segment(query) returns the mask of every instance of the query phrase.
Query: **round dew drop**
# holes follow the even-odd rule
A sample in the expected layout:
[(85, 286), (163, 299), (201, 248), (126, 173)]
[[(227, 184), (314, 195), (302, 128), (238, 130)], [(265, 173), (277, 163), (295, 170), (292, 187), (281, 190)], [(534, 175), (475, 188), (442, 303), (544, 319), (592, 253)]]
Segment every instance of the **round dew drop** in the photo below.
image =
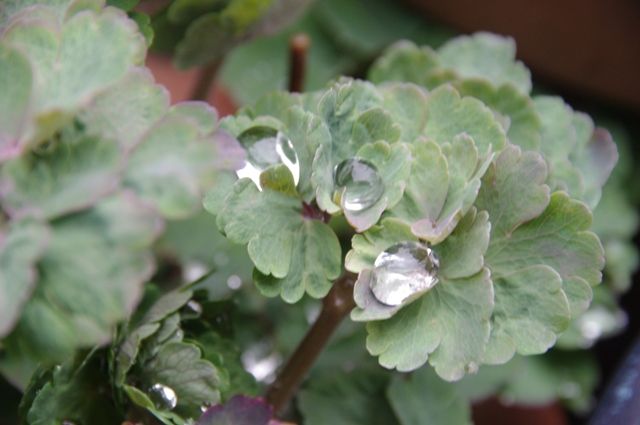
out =
[(368, 161), (356, 158), (352, 158), (343, 161), (336, 166), (334, 172), (334, 183), (337, 196), (340, 200), (339, 202), (344, 210), (354, 212), (361, 211), (371, 207), (381, 198), (384, 192), (384, 184), (375, 166)]
[(173, 389), (165, 385), (159, 383), (155, 383), (148, 391), (150, 398), (158, 409), (165, 410), (173, 410), (177, 406), (178, 400), (176, 393)]
[(238, 136), (238, 140), (246, 151), (247, 157), (244, 166), (236, 171), (237, 178), (250, 178), (261, 191), (260, 174), (269, 167), (274, 165), (283, 164), (288, 168), (292, 175), (295, 183), (297, 186), (300, 175), (300, 166), (297, 154), (290, 139), (286, 137), (283, 133), (274, 128), (267, 126), (255, 126), (246, 130)]
[(439, 260), (433, 250), (429, 247), (417, 242), (408, 241), (395, 244), (380, 254), (375, 260), (370, 287), (376, 299), (382, 303), (391, 306), (398, 306), (415, 299), (420, 295), (434, 287), (438, 281)]

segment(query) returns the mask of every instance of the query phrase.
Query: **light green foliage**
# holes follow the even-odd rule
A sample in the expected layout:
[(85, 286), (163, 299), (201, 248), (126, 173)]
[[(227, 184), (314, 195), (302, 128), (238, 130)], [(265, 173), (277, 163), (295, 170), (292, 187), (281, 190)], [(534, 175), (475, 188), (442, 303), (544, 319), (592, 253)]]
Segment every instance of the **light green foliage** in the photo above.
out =
[[(217, 199), (223, 206), (218, 215), (218, 226), (230, 240), (239, 243), (248, 244), (249, 255), (256, 266), (259, 288), (267, 295), (273, 296), (280, 293), (287, 302), (294, 302), (300, 299), (305, 292), (317, 298), (326, 295), (333, 279), (337, 278), (340, 272), (340, 248), (336, 236), (328, 226), (316, 220), (310, 220), (303, 217), (301, 201), (294, 196), (267, 189), (261, 192), (249, 179), (242, 179), (235, 184), (231, 193), (224, 199)], [(206, 203), (208, 209), (213, 207)]]
[[(70, 120), (80, 107), (88, 102), (100, 91), (119, 81), (131, 66), (141, 63), (144, 58), (144, 41), (136, 31), (136, 27), (115, 9), (106, 9), (100, 13), (80, 13), (61, 19), (45, 6), (38, 6), (37, 18), (20, 21), (20, 25), (12, 25), (2, 36), (4, 45), (19, 48), (32, 63), (33, 82), (31, 99), (32, 105), (27, 116), (21, 118), (26, 122), (17, 138), (20, 146), (45, 140)], [(97, 49), (103, 49), (100, 56), (91, 55)]]
[(455, 387), (444, 382), (435, 374), (425, 367), (409, 375), (396, 375), (387, 389), (387, 396), (391, 405), (399, 420), (400, 425), (419, 425), (423, 424), (444, 425), (466, 425), (471, 424), (471, 410), (468, 401), (458, 394)]
[(16, 362), (27, 365), (34, 361), (40, 361), (46, 364), (63, 361), (77, 348), (89, 347), (107, 342), (110, 338), (113, 326), (131, 313), (141, 294), (142, 285), (150, 276), (153, 264), (150, 253), (146, 248), (157, 235), (161, 224), (153, 211), (129, 194), (124, 193), (104, 200), (93, 209), (57, 220), (51, 227), (51, 238), (39, 263), (39, 274), (36, 286), (15, 328), (3, 342), (7, 353), (0, 363), (2, 369)]
[(2, 163), (0, 170), (2, 209), (9, 222), (1, 224), (3, 261), (12, 262), (3, 271), (0, 289), (12, 306), (0, 309), (3, 354), (0, 370), (15, 385), (23, 388), (39, 361), (46, 367), (69, 358), (76, 350), (109, 343), (116, 325), (132, 313), (140, 298), (143, 285), (155, 270), (155, 259), (151, 247), (163, 228), (163, 217), (189, 218), (201, 211), (200, 201), (205, 187), (211, 184), (217, 170), (228, 168), (237, 162), (233, 145), (218, 132), (217, 115), (210, 107), (200, 103), (179, 104), (169, 108), (167, 90), (155, 84), (147, 69), (138, 67), (145, 56), (145, 46), (134, 22), (116, 8), (102, 8), (102, 1), (53, 1), (35, 5), (28, 1), (2, 4), (7, 28), (0, 38), (0, 61), (5, 61), (11, 82), (0, 76), (0, 85), (11, 84), (1, 93), (0, 108), (7, 109), (0, 120)]

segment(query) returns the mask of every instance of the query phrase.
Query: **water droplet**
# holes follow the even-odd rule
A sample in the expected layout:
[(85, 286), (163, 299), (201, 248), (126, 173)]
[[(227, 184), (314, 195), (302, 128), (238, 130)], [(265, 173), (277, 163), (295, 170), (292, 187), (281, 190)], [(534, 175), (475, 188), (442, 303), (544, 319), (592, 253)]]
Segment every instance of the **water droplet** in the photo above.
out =
[(235, 275), (231, 275), (227, 280), (227, 284), (230, 289), (235, 290), (239, 289), (242, 285), (242, 280), (239, 276)]
[(344, 209), (350, 211), (359, 211), (364, 210), (372, 206), (380, 199), (384, 192), (384, 184), (375, 166), (367, 161), (355, 158), (351, 158), (344, 161), (337, 165), (334, 172), (334, 182), (336, 189), (336, 196)]
[(439, 260), (431, 248), (417, 242), (401, 242), (387, 249), (376, 258), (370, 286), (375, 297), (381, 302), (390, 306), (397, 306), (414, 299), (418, 296), (434, 287), (438, 281), (437, 273), (439, 266)]
[(148, 394), (150, 398), (156, 406), (156, 407), (160, 409), (173, 410), (177, 406), (178, 400), (175, 391), (171, 388), (165, 385), (159, 383), (155, 383), (148, 391)]
[(278, 164), (284, 164), (290, 171), (297, 186), (300, 174), (300, 167), (297, 154), (290, 139), (289, 139), (281, 132), (274, 128), (266, 126), (256, 126), (248, 129), (241, 133), (238, 139), (240, 143), (245, 149), (247, 153), (247, 158), (243, 167), (235, 172), (239, 178), (250, 178), (261, 191), (260, 174), (270, 166)]

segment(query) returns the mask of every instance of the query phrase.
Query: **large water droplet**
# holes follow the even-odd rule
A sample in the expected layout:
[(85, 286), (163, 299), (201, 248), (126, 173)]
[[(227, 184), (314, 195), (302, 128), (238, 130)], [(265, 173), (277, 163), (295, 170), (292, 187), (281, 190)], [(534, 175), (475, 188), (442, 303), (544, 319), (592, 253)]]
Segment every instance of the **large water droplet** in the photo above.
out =
[(384, 251), (376, 258), (370, 286), (375, 297), (381, 302), (390, 306), (397, 306), (415, 298), (435, 286), (438, 281), (437, 273), (439, 266), (439, 260), (431, 248), (417, 242), (401, 242)]
[(300, 174), (300, 167), (297, 154), (290, 139), (289, 139), (281, 132), (274, 128), (266, 126), (254, 126), (244, 131), (238, 138), (239, 142), (245, 149), (247, 153), (247, 157), (243, 168), (236, 171), (238, 178), (250, 178), (257, 186), (261, 191), (260, 174), (270, 166), (280, 164), (284, 164), (290, 171), (297, 186)]
[(355, 158), (351, 158), (343, 161), (336, 166), (334, 173), (334, 182), (339, 202), (345, 210), (352, 211), (359, 211), (364, 210), (372, 206), (380, 199), (384, 192), (384, 184), (375, 166), (367, 161)]
[(173, 389), (165, 385), (159, 383), (155, 383), (148, 391), (148, 395), (158, 409), (169, 410), (173, 410), (177, 406), (178, 400), (176, 393)]

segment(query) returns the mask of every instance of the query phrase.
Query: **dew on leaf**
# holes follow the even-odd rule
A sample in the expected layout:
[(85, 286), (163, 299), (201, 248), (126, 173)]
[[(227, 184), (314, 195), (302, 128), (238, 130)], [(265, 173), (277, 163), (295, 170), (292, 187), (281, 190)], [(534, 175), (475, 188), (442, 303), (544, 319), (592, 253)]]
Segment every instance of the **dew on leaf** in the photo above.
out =
[(148, 391), (148, 395), (154, 404), (158, 409), (165, 410), (173, 410), (177, 406), (178, 400), (177, 396), (175, 392), (172, 388), (162, 384), (158, 383), (152, 385)]
[(199, 316), (202, 312), (202, 308), (201, 304), (194, 300), (190, 300), (186, 305), (186, 308), (193, 314)]
[(378, 256), (375, 261), (370, 287), (376, 299), (382, 303), (391, 306), (397, 306), (409, 301), (413, 300), (436, 285), (438, 281), (439, 260), (431, 248), (417, 242), (410, 241), (398, 243), (389, 248)]
[(353, 158), (342, 161), (335, 167), (334, 176), (334, 181), (336, 193), (336, 198), (339, 199), (339, 203), (345, 210), (355, 212), (364, 210), (374, 205), (382, 196), (384, 192), (384, 183), (375, 166), (369, 162), (358, 158)]
[(266, 126), (254, 126), (244, 131), (238, 138), (239, 142), (243, 146), (247, 153), (247, 157), (243, 167), (235, 172), (238, 178), (250, 178), (261, 191), (260, 174), (269, 167), (278, 164), (284, 164), (289, 170), (293, 176), (294, 184), (298, 184), (300, 173), (300, 166), (297, 154), (290, 139), (289, 139), (281, 132), (274, 128)]

